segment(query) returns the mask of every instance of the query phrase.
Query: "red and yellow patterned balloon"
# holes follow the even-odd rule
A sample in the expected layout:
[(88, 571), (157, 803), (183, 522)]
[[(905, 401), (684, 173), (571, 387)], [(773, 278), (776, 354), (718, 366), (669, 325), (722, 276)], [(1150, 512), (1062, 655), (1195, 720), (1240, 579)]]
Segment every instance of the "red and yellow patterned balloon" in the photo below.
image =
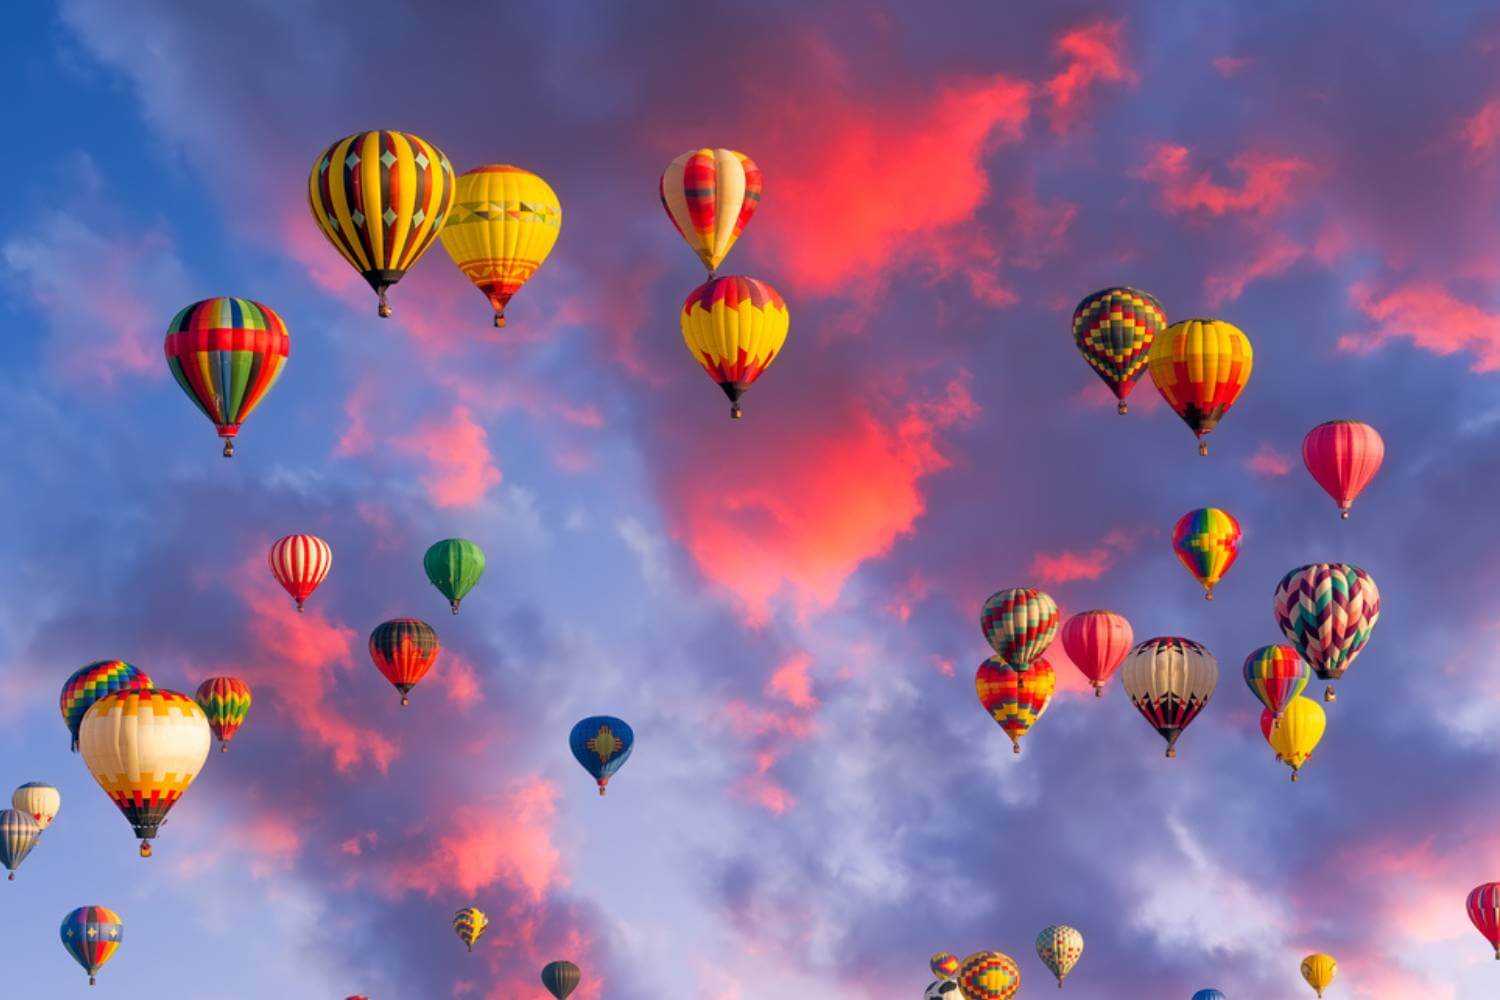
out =
[(1153, 381), (1163, 397), (1199, 439), (1200, 455), (1208, 455), (1207, 436), (1232, 406), (1248, 383), (1253, 366), (1253, 351), (1250, 341), (1239, 328), (1220, 319), (1190, 319), (1171, 325), (1156, 338), (1149, 355), (1149, 369)]
[(688, 350), (731, 401), (731, 418), (741, 418), (740, 397), (779, 356), (789, 329), (789, 313), (783, 298), (768, 284), (753, 278), (728, 276), (708, 281), (691, 292), (684, 303), (680, 319), (682, 332)]
[(441, 649), (436, 631), (426, 622), (413, 618), (399, 618), (384, 622), (373, 630), (369, 642), (369, 649), (372, 660), (380, 671), (401, 694), (401, 705), (409, 705), (408, 693), (424, 677), (435, 661)]
[(1159, 301), (1148, 293), (1128, 287), (1112, 287), (1090, 294), (1079, 303), (1073, 317), (1073, 333), (1077, 347), (1094, 370), (1116, 396), (1118, 413), (1122, 415), (1128, 412), (1127, 398), (1147, 366), (1150, 349), (1156, 337), (1167, 325), (1166, 315)]
[(957, 980), (965, 1000), (1009, 1000), (1017, 994), (1021, 984), (1021, 973), (1015, 961), (1005, 954), (995, 951), (981, 951), (967, 957), (962, 963)]
[(242, 679), (230, 676), (208, 678), (198, 688), (195, 694), (195, 700), (204, 713), (215, 736), (219, 739), (221, 752), (227, 751), (228, 744), (245, 720), (252, 702), (251, 689)]
[(763, 182), (761, 171), (747, 155), (732, 150), (704, 148), (683, 153), (673, 160), (662, 176), (659, 189), (662, 204), (674, 226), (707, 268), (711, 279), (758, 207), (761, 198)]
[(957, 975), (961, 965), (960, 960), (952, 952), (941, 951), (934, 954), (930, 960), (930, 968), (933, 975), (940, 980), (953, 980)]
[(289, 356), (289, 333), (280, 316), (269, 307), (243, 298), (221, 297), (199, 301), (181, 310), (171, 322), (163, 345), (170, 371), (182, 390), (213, 424), (224, 442), (223, 456), (233, 457), (235, 438), (241, 426), (278, 380)]
[(1184, 566), (1204, 588), (1206, 600), (1213, 600), (1213, 589), (1237, 560), (1242, 532), (1238, 520), (1225, 510), (1209, 507), (1195, 509), (1183, 515), (1175, 525), (1172, 540), (1173, 550)]
[(1010, 737), (1015, 755), (1021, 752), (1020, 740), (1045, 712), (1056, 689), (1055, 671), (1046, 660), (1039, 658), (1028, 665), (1012, 666), (996, 657), (990, 657), (979, 666), (975, 680), (976, 693), (982, 706)]

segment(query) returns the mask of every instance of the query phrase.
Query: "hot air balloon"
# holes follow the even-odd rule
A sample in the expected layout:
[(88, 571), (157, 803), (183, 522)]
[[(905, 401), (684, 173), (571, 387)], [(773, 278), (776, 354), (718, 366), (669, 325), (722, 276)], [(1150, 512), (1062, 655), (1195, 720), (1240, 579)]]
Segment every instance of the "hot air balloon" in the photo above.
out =
[(51, 825), (60, 809), (60, 792), (53, 786), (39, 782), (27, 782), (15, 790), (12, 797), (12, 804), (14, 808), (29, 815), (42, 831)]
[(1248, 382), (1253, 365), (1253, 348), (1244, 333), (1226, 321), (1210, 319), (1190, 319), (1173, 324), (1156, 337), (1149, 354), (1149, 369), (1153, 381), (1166, 401), (1198, 437), (1200, 455), (1208, 455), (1207, 436), (1232, 406)]
[(486, 914), (474, 906), (458, 910), (452, 921), (453, 928), (458, 937), (465, 943), (468, 952), (472, 953), (473, 946), (486, 931), (489, 921)]
[(1216, 660), (1204, 646), (1191, 640), (1179, 637), (1156, 637), (1140, 643), (1125, 661), (1121, 674), (1124, 687), (1136, 708), (1167, 742), (1166, 757), (1176, 757), (1175, 744), (1181, 734), (1206, 705), (1216, 686), (1218, 673)]
[(161, 688), (139, 691), (122, 691), (101, 699), (88, 710), (80, 729), (80, 746), (83, 758), (93, 777), (116, 804), (140, 839), (140, 856), (151, 857), (151, 842), (167, 815), (198, 774), (206, 760), (213, 737), (203, 710), (188, 696)]
[(1500, 882), (1490, 882), (1478, 886), (1472, 890), (1467, 899), (1466, 907), (1470, 920), (1495, 950), (1496, 959), (1500, 961)]
[(120, 660), (104, 660), (91, 663), (74, 672), (63, 685), (60, 696), (60, 710), (71, 735), (71, 747), (75, 753), (79, 748), (79, 728), (86, 711), (100, 698), (119, 691), (148, 690), (154, 686), (150, 677), (137, 667)]
[(1292, 698), (1279, 718), (1268, 709), (1263, 709), (1260, 729), (1279, 760), (1291, 766), (1291, 781), (1298, 781), (1300, 770), (1322, 738), (1326, 725), (1326, 714), (1318, 702), (1301, 696)]
[(279, 378), (289, 356), (289, 336), (285, 323), (270, 307), (244, 298), (218, 297), (202, 300), (182, 309), (170, 322), (164, 345), (168, 366), (177, 383), (216, 428), (224, 442), (223, 456), (233, 457), (234, 440), (241, 426)]
[(687, 350), (731, 401), (731, 418), (741, 418), (740, 397), (779, 356), (789, 329), (789, 311), (780, 294), (766, 282), (742, 276), (729, 276), (711, 279), (691, 292), (685, 301), (679, 320)]
[(1014, 960), (1005, 954), (994, 951), (982, 951), (970, 955), (963, 961), (957, 981), (964, 1000), (1009, 1000), (1018, 992), (1021, 981), (1020, 971)]
[(981, 629), (992, 648), (1004, 662), (1018, 666), (1028, 664), (1040, 657), (1056, 635), (1059, 623), (1059, 612), (1056, 604), (1048, 594), (1032, 588), (1012, 588), (999, 591), (989, 597), (981, 613)]
[(1258, 648), (1247, 657), (1243, 670), (1247, 686), (1272, 714), (1279, 716), (1290, 701), (1303, 693), (1311, 678), (1311, 671), (1293, 647), (1285, 645), (1269, 645)]
[(1128, 287), (1111, 287), (1091, 294), (1080, 302), (1073, 315), (1073, 335), (1079, 351), (1118, 399), (1118, 414), (1128, 413), (1127, 399), (1147, 365), (1153, 339), (1167, 327), (1166, 315), (1159, 301), (1148, 293)]
[(208, 678), (198, 688), (195, 695), (196, 702), (204, 712), (214, 735), (220, 742), (220, 751), (225, 753), (229, 742), (246, 719), (252, 700), (251, 690), (245, 682), (235, 677), (224, 676)]
[[(1380, 615), (1380, 595), (1373, 578), (1359, 567), (1341, 563), (1320, 563), (1302, 566), (1287, 573), (1277, 586), (1273, 600), (1273, 613), (1284, 634), (1319, 678), (1332, 682), (1343, 676), (1368, 641)], [(1336, 699), (1333, 683), (1328, 683), (1323, 700), (1332, 702)]]
[(963, 1000), (962, 990), (956, 980), (940, 980), (931, 982), (924, 992), (922, 1000)]
[(933, 975), (941, 980), (953, 980), (957, 975), (961, 964), (957, 956), (950, 952), (941, 951), (934, 954), (930, 960), (930, 969)]
[(611, 716), (594, 716), (583, 719), (574, 726), (569, 737), (570, 748), (577, 761), (596, 779), (600, 796), (605, 795), (608, 780), (628, 760), (633, 750), (634, 738), (632, 728), (622, 720)]
[(1198, 991), (1193, 995), (1192, 1000), (1227, 1000), (1226, 994), (1216, 989), (1211, 988)]
[(441, 649), (436, 631), (427, 623), (415, 618), (399, 618), (383, 622), (372, 631), (369, 642), (369, 649), (372, 660), (380, 671), (401, 694), (401, 705), (409, 705), (408, 692), (423, 678), (435, 661)]
[(1382, 463), (1385, 449), (1383, 439), (1372, 426), (1358, 421), (1336, 420), (1323, 423), (1315, 427), (1305, 436), (1302, 449), (1305, 466), (1313, 477), (1339, 506), (1341, 518), (1347, 519), (1353, 502), (1378, 471)]
[(9, 871), (8, 880), (14, 881), (15, 871), (34, 847), (41, 833), (41, 828), (31, 815), (18, 809), (0, 810), (0, 863)]
[(63, 919), (60, 930), (61, 941), (68, 952), (89, 975), (89, 986), (95, 985), (96, 974), (116, 953), (123, 939), (123, 922), (116, 912), (101, 906), (85, 906), (74, 910)]
[(305, 601), (327, 576), (331, 568), (332, 553), (329, 544), (319, 537), (308, 534), (292, 534), (280, 538), (270, 547), (268, 561), (272, 574), (295, 601), (297, 610), (301, 613)]
[(453, 615), (458, 614), (461, 601), (479, 580), (485, 570), (485, 557), (482, 549), (476, 544), (465, 539), (453, 538), (436, 542), (426, 551), (423, 561), (424, 569), (429, 580), (449, 601)]
[(1093, 686), (1097, 697), (1101, 697), (1105, 686), (1130, 650), (1133, 640), (1133, 630), (1127, 619), (1114, 612), (1103, 610), (1090, 610), (1073, 615), (1062, 625), (1060, 636), (1065, 652)]
[(578, 966), (569, 961), (561, 960), (551, 962), (542, 969), (541, 980), (545, 988), (558, 1000), (565, 1000), (579, 985), (581, 974)]
[(1213, 589), (1232, 566), (1238, 555), (1241, 536), (1241, 529), (1238, 520), (1221, 508), (1196, 508), (1182, 516), (1175, 524), (1172, 541), (1173, 549), (1180, 561), (1204, 588), (1206, 600), (1213, 600)]
[(733, 150), (704, 148), (684, 153), (673, 160), (660, 179), (660, 195), (663, 206), (677, 230), (707, 268), (711, 279), (758, 207), (762, 192), (762, 172), (749, 157)]
[(1079, 931), (1068, 925), (1052, 925), (1042, 930), (1036, 940), (1036, 950), (1039, 958), (1057, 978), (1059, 988), (1080, 959), (1084, 945), (1083, 937)]
[(449, 218), (440, 233), (441, 244), (461, 271), (487, 298), (494, 312), (494, 326), (504, 328), (506, 305), (546, 259), (560, 235), (562, 209), (556, 193), (544, 179), (522, 168), (506, 164), (493, 164), (474, 168), (456, 178), (456, 195)]
[(1324, 991), (1333, 981), (1337, 973), (1337, 962), (1331, 955), (1316, 953), (1303, 958), (1301, 965), (1302, 976), (1315, 991), (1318, 997), (1322, 997)]
[(380, 130), (355, 133), (332, 144), (316, 160), (309, 177), (309, 204), (314, 218), (327, 239), (379, 295), (379, 316), (391, 316), (386, 289), (398, 282), (434, 242), (453, 208), (456, 186), (452, 166), (442, 152), (422, 138), (405, 132)]
[(996, 657), (990, 657), (979, 666), (975, 680), (976, 693), (982, 706), (1010, 737), (1015, 755), (1021, 752), (1020, 740), (1045, 711), (1057, 686), (1054, 670), (1044, 658), (1025, 666), (1012, 666)]

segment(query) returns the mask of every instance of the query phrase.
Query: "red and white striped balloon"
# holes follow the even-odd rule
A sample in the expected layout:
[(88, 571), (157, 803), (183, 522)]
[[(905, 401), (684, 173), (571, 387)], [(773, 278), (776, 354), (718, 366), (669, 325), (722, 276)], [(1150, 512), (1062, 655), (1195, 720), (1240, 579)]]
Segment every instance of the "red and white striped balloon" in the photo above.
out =
[(296, 602), (297, 610), (302, 612), (304, 602), (326, 577), (331, 567), (331, 548), (322, 538), (308, 534), (293, 534), (278, 539), (270, 548), (268, 560), (273, 575)]

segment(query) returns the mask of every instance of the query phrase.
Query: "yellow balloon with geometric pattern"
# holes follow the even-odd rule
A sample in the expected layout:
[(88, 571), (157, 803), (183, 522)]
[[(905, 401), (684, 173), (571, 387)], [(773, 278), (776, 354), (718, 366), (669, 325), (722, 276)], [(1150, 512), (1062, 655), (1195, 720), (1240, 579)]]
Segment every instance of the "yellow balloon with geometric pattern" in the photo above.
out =
[(456, 202), (439, 236), (446, 251), (467, 278), (491, 301), (496, 328), (505, 326), (505, 309), (512, 296), (527, 282), (550, 253), (560, 234), (562, 208), (555, 192), (544, 179), (519, 167), (503, 164), (475, 167), (456, 178)]
[(778, 357), (789, 330), (789, 311), (780, 294), (766, 282), (742, 276), (725, 276), (709, 280), (688, 295), (679, 318), (687, 349), (731, 401), (731, 418), (741, 418), (740, 396)]
[(309, 177), (309, 206), (321, 231), (351, 266), (362, 275), (379, 297), (379, 316), (390, 317), (387, 292), (438, 238), (453, 205), (455, 185), (452, 166), (445, 154), (419, 136), (397, 131), (377, 130), (355, 133), (332, 144), (316, 159)]

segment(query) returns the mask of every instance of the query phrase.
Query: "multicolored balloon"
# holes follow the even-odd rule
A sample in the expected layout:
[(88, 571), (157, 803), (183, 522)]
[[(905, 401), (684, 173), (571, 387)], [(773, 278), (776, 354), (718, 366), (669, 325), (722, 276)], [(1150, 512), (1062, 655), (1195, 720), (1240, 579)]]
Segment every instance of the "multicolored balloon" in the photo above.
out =
[(712, 279), (692, 291), (685, 300), (679, 320), (687, 350), (731, 401), (731, 418), (741, 418), (740, 397), (778, 357), (789, 332), (789, 310), (779, 293), (766, 282), (740, 275)]
[(1102, 697), (1105, 686), (1130, 650), (1133, 643), (1133, 630), (1128, 620), (1120, 614), (1105, 610), (1090, 610), (1073, 615), (1061, 626), (1060, 639), (1068, 656), (1094, 688), (1096, 697)]
[(220, 742), (220, 752), (226, 752), (229, 743), (245, 720), (252, 702), (251, 690), (243, 680), (231, 676), (210, 677), (198, 687), (194, 699), (205, 714), (214, 735)]
[(976, 694), (983, 708), (1002, 728), (1013, 743), (1013, 753), (1021, 754), (1020, 739), (1045, 712), (1056, 688), (1055, 672), (1046, 659), (1038, 659), (1028, 665), (1013, 666), (996, 657), (990, 657), (979, 666), (975, 679)]
[(1167, 742), (1166, 757), (1176, 757), (1175, 745), (1181, 734), (1206, 706), (1216, 686), (1218, 674), (1217, 661), (1201, 643), (1180, 637), (1156, 637), (1140, 643), (1125, 661), (1121, 673), (1125, 690), (1140, 713)]
[(486, 914), (474, 906), (458, 910), (453, 918), (452, 923), (453, 928), (459, 939), (465, 943), (467, 951), (472, 953), (473, 946), (486, 931), (489, 921)]
[(1052, 925), (1042, 930), (1036, 940), (1036, 950), (1039, 958), (1055, 976), (1060, 989), (1066, 977), (1078, 963), (1084, 947), (1084, 940), (1081, 932), (1068, 925)]
[(483, 550), (474, 542), (459, 538), (451, 538), (434, 543), (425, 553), (423, 561), (424, 569), (429, 580), (448, 600), (453, 614), (458, 614), (461, 600), (477, 583), (485, 570), (485, 556)]
[(961, 965), (960, 961), (956, 955), (950, 952), (940, 951), (932, 956), (929, 963), (932, 974), (940, 980), (951, 980), (956, 977)]
[(1213, 589), (1233, 565), (1238, 556), (1242, 532), (1238, 520), (1225, 510), (1209, 507), (1194, 509), (1183, 515), (1175, 525), (1172, 540), (1173, 550), (1183, 565), (1204, 588), (1206, 600), (1213, 600)]
[(633, 729), (622, 720), (611, 716), (592, 716), (579, 721), (572, 729), (569, 739), (571, 751), (580, 764), (596, 779), (600, 796), (605, 795), (607, 783), (629, 758), (633, 750), (634, 740)]
[(331, 568), (332, 553), (329, 544), (319, 537), (309, 534), (293, 534), (282, 537), (272, 544), (268, 554), (268, 561), (272, 574), (294, 600), (298, 612), (302, 612), (305, 601), (326, 578)]
[(58, 789), (48, 784), (39, 782), (27, 782), (16, 789), (12, 796), (12, 804), (14, 808), (29, 815), (37, 824), (40, 830), (45, 831), (51, 824), (60, 810), (60, 793)]
[(1332, 682), (1342, 677), (1368, 642), (1380, 615), (1380, 595), (1373, 578), (1360, 567), (1342, 563), (1318, 563), (1303, 566), (1288, 572), (1278, 584), (1273, 599), (1273, 613), (1284, 634), (1319, 678), (1329, 682), (1323, 699), (1330, 702), (1337, 699)]
[(1167, 325), (1166, 315), (1159, 301), (1149, 293), (1123, 286), (1104, 289), (1084, 298), (1076, 308), (1073, 317), (1073, 335), (1079, 351), (1118, 399), (1117, 410), (1122, 415), (1128, 412), (1127, 398), (1147, 366), (1151, 344)]
[(674, 226), (708, 270), (711, 280), (760, 204), (763, 185), (762, 172), (747, 155), (732, 150), (703, 148), (681, 154), (671, 162), (662, 176), (659, 187), (662, 204)]
[(581, 978), (580, 968), (570, 961), (560, 960), (551, 962), (541, 971), (541, 980), (545, 988), (558, 1000), (565, 1000), (579, 985)]
[(215, 426), (224, 443), (223, 456), (233, 457), (234, 440), (243, 424), (281, 375), (289, 355), (289, 334), (283, 319), (268, 306), (244, 298), (218, 297), (202, 300), (182, 309), (170, 322), (164, 345), (168, 366), (177, 384)]
[(117, 692), (100, 699), (89, 709), (80, 728), (80, 751), (93, 777), (125, 816), (139, 839), (141, 857), (151, 857), (151, 842), (167, 815), (203, 767), (212, 743), (211, 729), (202, 709), (188, 696), (162, 689)]
[(1341, 518), (1347, 519), (1353, 502), (1377, 473), (1383, 461), (1385, 450), (1383, 439), (1373, 427), (1365, 423), (1349, 420), (1335, 420), (1318, 425), (1307, 433), (1302, 446), (1304, 463), (1310, 474), (1339, 506)]
[(1251, 691), (1274, 716), (1279, 716), (1290, 701), (1301, 695), (1311, 680), (1311, 670), (1293, 647), (1282, 644), (1259, 647), (1246, 658), (1243, 670), (1245, 682)]
[(1253, 350), (1249, 339), (1236, 326), (1221, 320), (1196, 318), (1172, 324), (1156, 338), (1150, 350), (1149, 369), (1153, 381), (1165, 400), (1198, 437), (1200, 455), (1208, 455), (1208, 445), (1205, 439), (1235, 402), (1248, 382), (1253, 366)]
[(441, 649), (437, 634), (430, 624), (415, 618), (397, 618), (382, 623), (372, 631), (369, 642), (369, 651), (373, 662), (390, 683), (400, 692), (402, 706), (409, 705), (409, 692), (426, 674), (434, 663)]
[(68, 952), (88, 974), (90, 987), (95, 985), (97, 972), (113, 958), (123, 940), (123, 921), (116, 912), (102, 906), (85, 906), (72, 911), (63, 920), (60, 930), (62, 944)]
[(1495, 950), (1496, 959), (1500, 961), (1500, 882), (1489, 882), (1478, 886), (1471, 891), (1466, 902), (1467, 913), (1475, 927), (1491, 945)]
[(962, 996), (967, 1000), (1010, 1000), (1019, 990), (1021, 983), (1021, 972), (1014, 960), (1005, 954), (995, 951), (982, 951), (970, 955), (963, 961), (957, 980)]
[(1303, 959), (1300, 966), (1302, 976), (1315, 991), (1318, 997), (1322, 997), (1324, 991), (1333, 981), (1337, 973), (1337, 961), (1329, 954), (1315, 953)]
[(77, 752), (79, 748), (79, 731), (84, 715), (97, 700), (118, 691), (147, 690), (154, 688), (152, 680), (143, 670), (121, 660), (104, 660), (91, 663), (74, 672), (63, 685), (59, 699), (61, 714), (70, 732), (72, 751)]
[(1268, 709), (1263, 709), (1260, 722), (1261, 730), (1271, 748), (1276, 752), (1277, 759), (1291, 767), (1291, 781), (1299, 780), (1300, 768), (1304, 765), (1323, 737), (1326, 726), (1326, 715), (1321, 705), (1314, 700), (1299, 696), (1290, 701), (1281, 715), (1277, 717)]
[(923, 1000), (964, 1000), (961, 989), (957, 981), (951, 980), (938, 980), (929, 984), (923, 995)]
[(41, 828), (29, 813), (16, 809), (0, 810), (0, 863), (9, 871), (8, 880), (14, 881), (15, 871), (32, 850), (41, 834)]
[(326, 238), (378, 295), (380, 317), (392, 315), (386, 293), (437, 239), (454, 205), (456, 184), (449, 158), (426, 140), (405, 132), (380, 130), (356, 133), (334, 142), (317, 158), (309, 176), (309, 205), (314, 218)]
[(549, 255), (561, 233), (562, 207), (555, 192), (543, 178), (522, 168), (507, 164), (491, 164), (470, 169), (456, 178), (456, 200), (439, 236), (445, 249), (464, 275), (487, 297), (494, 312), (494, 326), (505, 327), (505, 310), (511, 298), (532, 276)]
[(1212, 988), (1197, 991), (1190, 1000), (1227, 1000), (1226, 995), (1221, 991)]
[(1060, 616), (1056, 603), (1048, 594), (1033, 588), (1010, 588), (992, 594), (983, 607), (980, 620), (982, 632), (999, 658), (1008, 664), (1019, 666), (1031, 663), (1043, 654), (1057, 634)]

